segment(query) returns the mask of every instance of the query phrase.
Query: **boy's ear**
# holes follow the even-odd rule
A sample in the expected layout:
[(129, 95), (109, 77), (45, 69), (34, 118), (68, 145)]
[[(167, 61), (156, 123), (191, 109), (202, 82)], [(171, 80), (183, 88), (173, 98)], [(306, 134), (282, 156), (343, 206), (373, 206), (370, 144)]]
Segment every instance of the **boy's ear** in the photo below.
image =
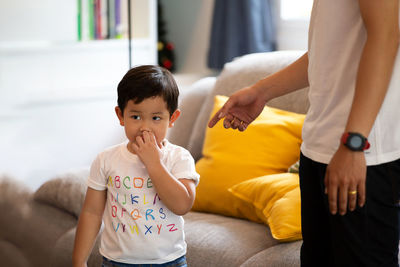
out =
[(178, 109), (176, 110), (175, 111), (172, 115), (171, 114), (169, 125), (170, 128), (174, 126), (174, 122), (177, 120), (181, 113), (182, 112)]
[(121, 126), (124, 126), (124, 123), (123, 114), (121, 110), (117, 105), (115, 108), (115, 110), (116, 114), (119, 120)]

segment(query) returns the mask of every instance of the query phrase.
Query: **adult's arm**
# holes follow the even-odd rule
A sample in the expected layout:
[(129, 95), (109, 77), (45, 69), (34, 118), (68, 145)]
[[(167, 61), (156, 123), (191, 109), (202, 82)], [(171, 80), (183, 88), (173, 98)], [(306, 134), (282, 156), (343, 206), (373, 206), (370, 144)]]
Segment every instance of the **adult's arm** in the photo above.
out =
[(258, 117), (267, 102), (274, 98), (278, 97), (303, 88), (309, 85), (308, 78), (308, 53), (306, 53), (297, 60), (288, 66), (281, 70), (260, 80), (251, 86), (243, 88), (232, 95), (220, 110), (215, 113), (208, 125), (209, 127), (213, 127), (219, 120), (225, 117), (224, 122), (225, 128), (239, 129), (241, 131), (245, 130), (250, 123)]
[[(360, 59), (356, 82), (355, 93), (350, 112), (344, 132), (357, 132), (367, 137), (369, 134), (385, 97), (392, 73), (395, 58), (397, 54), (399, 43), (399, 0), (393, 0), (377, 1), (375, 0), (359, 0), (359, 6), (366, 30), (367, 34), (366, 42)], [(339, 210), (339, 214), (346, 214), (347, 208), (354, 210), (357, 202), (362, 207), (365, 202), (365, 193), (366, 163), (364, 153), (351, 151), (342, 145), (341, 145), (328, 166), (325, 181), (326, 189), (328, 194), (330, 210), (333, 215)], [(349, 195), (347, 192), (357, 190), (359, 196), (353, 195)]]

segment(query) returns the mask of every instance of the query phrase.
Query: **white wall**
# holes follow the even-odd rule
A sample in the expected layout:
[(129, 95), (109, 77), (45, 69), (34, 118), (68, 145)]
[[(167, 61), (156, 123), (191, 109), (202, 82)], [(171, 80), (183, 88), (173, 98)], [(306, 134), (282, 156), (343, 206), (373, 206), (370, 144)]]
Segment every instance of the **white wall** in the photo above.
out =
[(308, 21), (280, 21), (278, 25), (277, 44), (277, 50), (307, 50), (308, 38), (308, 25), (309, 25)]
[(15, 0), (1, 0), (0, 7), (0, 42), (7, 41), (12, 41), (16, 42), (25, 41), (35, 42), (44, 40), (49, 41), (73, 41), (77, 39), (77, 20), (76, 16), (77, 4), (76, 0)]
[[(298, 18), (290, 20), (286, 20), (280, 17), (281, 8), (280, 3), (281, 0), (274, 0), (275, 9), (277, 22), (277, 50), (306, 50), (308, 42), (308, 34), (309, 20), (307, 17), (303, 18)], [(301, 0), (292, 0), (295, 1), (303, 1)]]

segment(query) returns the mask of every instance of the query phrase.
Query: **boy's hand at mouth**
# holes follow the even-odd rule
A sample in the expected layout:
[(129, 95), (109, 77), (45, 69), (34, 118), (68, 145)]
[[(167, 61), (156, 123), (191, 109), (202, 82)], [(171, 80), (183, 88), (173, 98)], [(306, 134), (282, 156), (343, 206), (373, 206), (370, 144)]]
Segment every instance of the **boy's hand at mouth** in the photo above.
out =
[(162, 145), (157, 143), (155, 135), (151, 132), (147, 131), (143, 131), (142, 135), (136, 137), (136, 143), (132, 143), (132, 148), (133, 150), (138, 156), (145, 165), (147, 167), (151, 166), (151, 164), (158, 163), (160, 163), (161, 158), (162, 154), (161, 147), (162, 149)]

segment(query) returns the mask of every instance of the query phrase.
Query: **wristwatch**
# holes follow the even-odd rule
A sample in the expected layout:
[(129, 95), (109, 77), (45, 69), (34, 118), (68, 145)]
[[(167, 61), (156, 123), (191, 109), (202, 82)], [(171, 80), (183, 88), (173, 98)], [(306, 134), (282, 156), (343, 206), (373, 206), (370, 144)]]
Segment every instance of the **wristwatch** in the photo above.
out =
[(370, 143), (368, 142), (367, 138), (362, 135), (358, 133), (352, 132), (345, 132), (342, 136), (341, 141), (346, 147), (353, 151), (362, 151), (366, 150), (370, 147)]

